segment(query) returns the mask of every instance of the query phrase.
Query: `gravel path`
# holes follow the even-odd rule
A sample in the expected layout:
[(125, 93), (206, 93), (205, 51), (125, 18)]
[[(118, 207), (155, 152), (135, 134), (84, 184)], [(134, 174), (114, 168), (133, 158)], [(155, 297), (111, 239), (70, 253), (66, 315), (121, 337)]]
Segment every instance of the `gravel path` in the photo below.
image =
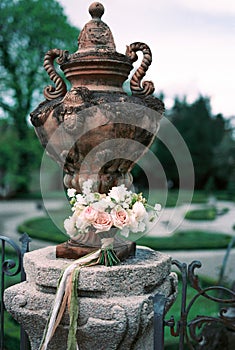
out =
[(173, 208), (165, 208), (162, 212), (159, 218), (159, 221), (155, 228), (148, 235), (155, 236), (162, 236), (171, 235), (176, 230), (190, 230), (194, 229), (199, 230), (205, 230), (211, 232), (218, 232), (230, 234), (235, 236), (235, 230), (233, 230), (233, 225), (235, 225), (235, 203), (231, 202), (220, 201), (216, 204), (218, 211), (227, 208), (230, 210), (224, 215), (218, 216), (214, 221), (185, 220), (184, 217), (187, 211), (202, 208), (207, 206), (205, 205), (196, 204), (184, 205)]
[[(14, 240), (19, 245), (19, 239), (22, 235), (17, 232), (17, 227), (23, 222), (28, 219), (35, 217), (40, 217), (45, 215), (44, 210), (38, 208), (39, 201), (18, 200), (13, 201), (0, 201), (0, 234), (8, 237)], [(51, 243), (35, 239), (34, 238), (30, 244), (30, 250), (33, 250), (45, 247), (49, 245), (55, 245), (55, 243)], [(47, 200), (47, 208), (53, 210), (61, 208), (63, 202), (56, 200)]]

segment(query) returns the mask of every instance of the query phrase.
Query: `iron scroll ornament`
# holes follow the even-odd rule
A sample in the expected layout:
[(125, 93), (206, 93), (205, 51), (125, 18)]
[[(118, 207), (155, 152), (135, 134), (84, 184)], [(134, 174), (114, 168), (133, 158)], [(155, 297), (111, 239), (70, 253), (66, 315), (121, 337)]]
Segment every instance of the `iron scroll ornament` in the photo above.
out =
[(49, 85), (44, 88), (44, 95), (47, 100), (52, 100), (56, 98), (61, 97), (65, 95), (67, 91), (67, 87), (61, 76), (57, 73), (54, 64), (55, 59), (56, 61), (59, 65), (60, 65), (66, 62), (68, 55), (69, 54), (67, 50), (53, 49), (47, 52), (44, 58), (44, 67), (51, 80), (54, 82), (55, 86)]
[[(21, 251), (19, 247), (15, 243), (15, 242), (8, 238), (4, 236), (0, 236), (0, 239), (2, 243), (2, 249), (1, 247), (2, 255), (2, 260), (1, 265), (2, 263), (2, 272), (6, 275), (10, 276), (14, 276), (18, 274), (21, 270), (21, 266), (22, 260)], [(5, 261), (5, 243), (7, 243), (13, 248), (17, 255), (17, 263), (15, 260), (11, 259), (6, 259)], [(13, 271), (13, 267), (14, 269), (16, 266), (16, 270)]]
[(132, 63), (136, 62), (138, 58), (137, 52), (141, 50), (143, 54), (143, 58), (140, 66), (136, 71), (131, 79), (130, 83), (130, 87), (133, 94), (136, 95), (141, 95), (146, 96), (150, 95), (154, 92), (155, 88), (153, 82), (151, 81), (144, 81), (141, 87), (141, 82), (144, 77), (145, 76), (148, 69), (152, 62), (152, 55), (151, 50), (147, 44), (140, 42), (136, 42), (127, 47), (126, 51), (126, 55), (130, 58)]
[[(5, 349), (4, 344), (4, 329), (5, 321), (4, 323), (5, 314), (4, 309), (5, 311), (4, 301), (3, 299), (5, 287), (5, 276), (11, 277), (21, 274), (21, 281), (25, 281), (26, 277), (22, 262), (24, 254), (29, 251), (29, 243), (31, 240), (25, 232), (20, 238), (21, 244), (21, 248), (11, 239), (5, 236), (0, 235), (1, 247), (0, 251), (1, 259), (1, 265), (0, 270), (1, 274), (0, 293), (0, 350)], [(28, 337), (21, 325), (20, 331), (21, 335), (21, 339), (20, 350), (26, 350), (30, 349), (29, 344)], [(12, 259), (7, 259), (5, 253), (6, 244), (10, 245), (13, 249), (12, 252), (17, 254), (16, 258)]]
[[(194, 350), (195, 348), (191, 342), (201, 345), (206, 343), (207, 339), (203, 333), (204, 325), (217, 324), (221, 324), (230, 330), (235, 331), (235, 317), (230, 317), (228, 307), (235, 307), (235, 292), (225, 287), (219, 286), (214, 286), (203, 288), (200, 286), (198, 277), (195, 273), (195, 269), (201, 267), (201, 263), (198, 261), (193, 261), (189, 266), (176, 260), (172, 260), (172, 264), (177, 266), (181, 273), (182, 281), (182, 291), (181, 314), (180, 319), (177, 323), (172, 315), (169, 321), (165, 321), (165, 326), (170, 327), (171, 335), (175, 337), (179, 337), (179, 349), (184, 350), (184, 341), (186, 340), (189, 349)], [(215, 317), (199, 315), (189, 321), (188, 320), (189, 313), (199, 297), (203, 297), (211, 301), (216, 302), (219, 306), (223, 305), (227, 305), (227, 307), (222, 307), (219, 312), (218, 317)], [(188, 281), (192, 288), (196, 290), (197, 293), (186, 306), (187, 286)], [(208, 294), (214, 291), (227, 294), (227, 298), (218, 297)]]

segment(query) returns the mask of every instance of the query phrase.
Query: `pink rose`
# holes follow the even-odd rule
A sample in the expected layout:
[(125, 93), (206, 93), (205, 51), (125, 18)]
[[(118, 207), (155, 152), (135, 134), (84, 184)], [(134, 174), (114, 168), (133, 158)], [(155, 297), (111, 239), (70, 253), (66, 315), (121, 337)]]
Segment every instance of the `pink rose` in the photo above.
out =
[(87, 222), (92, 222), (96, 220), (98, 213), (98, 211), (93, 208), (90, 206), (86, 208), (83, 213), (85, 220), (89, 221)]
[(97, 232), (108, 231), (112, 227), (113, 223), (112, 218), (110, 214), (105, 212), (98, 212), (95, 221), (93, 223), (94, 228), (96, 228)]
[(129, 216), (127, 212), (127, 211), (122, 208), (117, 208), (112, 209), (111, 214), (113, 221), (114, 225), (119, 228), (122, 229), (127, 225), (129, 224)]

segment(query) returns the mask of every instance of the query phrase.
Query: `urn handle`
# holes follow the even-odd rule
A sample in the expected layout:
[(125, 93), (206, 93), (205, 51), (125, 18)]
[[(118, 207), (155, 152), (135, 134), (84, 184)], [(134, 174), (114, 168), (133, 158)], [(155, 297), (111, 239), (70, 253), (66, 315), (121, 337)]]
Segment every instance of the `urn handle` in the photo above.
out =
[(146, 96), (151, 95), (154, 91), (155, 90), (154, 85), (152, 81), (144, 81), (141, 87), (141, 82), (146, 73), (146, 72), (151, 64), (152, 60), (152, 54), (150, 49), (149, 46), (144, 43), (140, 42), (137, 42), (133, 43), (129, 46), (127, 46), (126, 55), (130, 58), (132, 63), (136, 62), (139, 56), (135, 53), (142, 50), (143, 54), (143, 58), (140, 66), (136, 71), (131, 79), (130, 83), (130, 87), (133, 94), (135, 95), (139, 95)]
[(51, 85), (46, 86), (44, 89), (44, 95), (47, 100), (52, 100), (61, 96), (63, 96), (66, 94), (67, 90), (66, 84), (63, 80), (61, 76), (56, 72), (54, 64), (55, 59), (58, 64), (66, 63), (66, 59), (68, 55), (68, 51), (64, 50), (56, 49), (52, 49), (47, 52), (44, 58), (44, 67), (50, 78), (54, 83), (55, 87)]

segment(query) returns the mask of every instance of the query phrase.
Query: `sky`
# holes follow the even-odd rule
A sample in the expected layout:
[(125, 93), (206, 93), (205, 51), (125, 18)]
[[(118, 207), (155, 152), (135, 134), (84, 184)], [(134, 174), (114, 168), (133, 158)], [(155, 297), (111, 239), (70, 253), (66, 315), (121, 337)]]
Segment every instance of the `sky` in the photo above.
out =
[[(211, 1), (199, 0), (106, 0), (100, 2), (105, 6), (105, 12), (102, 19), (111, 28), (116, 45), (117, 51), (124, 54), (127, 46), (136, 41), (144, 42), (150, 46), (153, 57), (153, 62), (146, 75), (146, 79), (154, 81), (156, 93), (164, 92), (166, 108), (171, 108), (175, 95), (182, 97), (186, 95), (191, 104), (200, 94), (210, 97), (213, 114), (221, 113), (226, 117), (235, 116), (235, 0), (215, 0)], [(88, 9), (93, 0), (59, 0), (71, 24), (81, 28), (90, 20)]]

